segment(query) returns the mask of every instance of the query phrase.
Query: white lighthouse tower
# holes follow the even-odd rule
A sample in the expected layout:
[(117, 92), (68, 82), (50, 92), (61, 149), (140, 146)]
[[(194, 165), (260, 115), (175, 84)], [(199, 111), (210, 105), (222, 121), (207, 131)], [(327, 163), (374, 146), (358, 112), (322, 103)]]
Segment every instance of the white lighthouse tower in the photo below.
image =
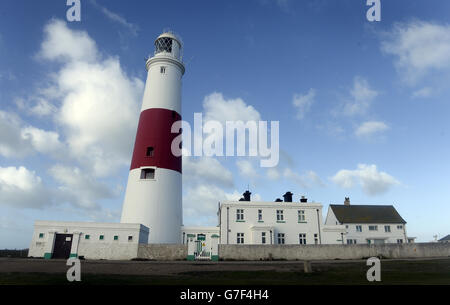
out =
[(141, 223), (149, 228), (149, 243), (180, 243), (180, 230), (182, 223), (182, 162), (181, 157), (176, 157), (172, 154), (171, 147), (172, 140), (180, 134), (171, 133), (171, 126), (176, 121), (181, 120), (181, 79), (185, 71), (182, 59), (182, 44), (180, 39), (171, 32), (165, 32), (156, 39), (154, 55), (147, 60), (146, 67), (148, 72), (134, 149), (120, 223)]

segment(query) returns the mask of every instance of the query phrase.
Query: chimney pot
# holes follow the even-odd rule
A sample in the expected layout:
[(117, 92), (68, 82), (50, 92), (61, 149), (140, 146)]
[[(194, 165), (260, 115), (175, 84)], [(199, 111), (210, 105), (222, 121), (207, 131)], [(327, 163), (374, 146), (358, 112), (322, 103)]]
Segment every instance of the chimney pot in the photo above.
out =
[(349, 197), (345, 197), (344, 204), (344, 205), (349, 206), (350, 206), (350, 198)]
[(293, 193), (292, 193), (290, 191), (286, 192), (283, 196), (284, 200), (284, 202), (292, 202), (292, 199)]

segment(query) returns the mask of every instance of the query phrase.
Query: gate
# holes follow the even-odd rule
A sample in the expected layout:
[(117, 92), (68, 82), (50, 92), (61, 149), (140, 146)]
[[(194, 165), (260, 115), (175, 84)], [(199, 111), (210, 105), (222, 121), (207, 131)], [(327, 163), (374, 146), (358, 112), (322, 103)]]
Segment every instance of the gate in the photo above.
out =
[(205, 245), (204, 240), (197, 240), (196, 242), (195, 240), (196, 246), (196, 250), (194, 253), (194, 259), (197, 260), (211, 260), (211, 251), (205, 251), (208, 250), (204, 247)]
[(73, 236), (72, 234), (56, 234), (52, 256), (52, 258), (60, 258), (65, 259), (69, 258), (72, 244), (72, 240)]

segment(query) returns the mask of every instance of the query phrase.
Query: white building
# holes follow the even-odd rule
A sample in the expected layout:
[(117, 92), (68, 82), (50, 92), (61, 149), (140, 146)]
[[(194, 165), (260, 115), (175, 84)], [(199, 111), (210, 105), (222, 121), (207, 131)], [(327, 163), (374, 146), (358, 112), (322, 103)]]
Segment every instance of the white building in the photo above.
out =
[(395, 243), (401, 243), (414, 242), (414, 237), (407, 237), (406, 228), (406, 221), (400, 215), (392, 205), (350, 205), (350, 200), (347, 196), (343, 205), (330, 205), (328, 211), (325, 224), (329, 226), (338, 225), (344, 225), (346, 229), (346, 240), (347, 244), (372, 244)]
[(250, 192), (247, 191), (244, 196), (240, 201), (226, 201), (221, 203), (218, 213), (219, 219), (220, 237), (219, 244), (226, 244), (336, 244), (345, 242), (345, 227), (338, 225), (328, 226), (323, 224), (322, 213), (322, 204), (314, 202), (308, 203), (306, 198), (303, 197), (299, 202), (292, 202), (292, 193), (288, 192), (284, 195), (284, 201), (279, 200), (274, 202), (260, 202), (250, 201)]
[(148, 243), (149, 232), (148, 228), (140, 224), (97, 223), (91, 222), (69, 222), (47, 221), (36, 221), (28, 256), (32, 257), (57, 258), (80, 257), (88, 259), (131, 259), (137, 257), (139, 243)]

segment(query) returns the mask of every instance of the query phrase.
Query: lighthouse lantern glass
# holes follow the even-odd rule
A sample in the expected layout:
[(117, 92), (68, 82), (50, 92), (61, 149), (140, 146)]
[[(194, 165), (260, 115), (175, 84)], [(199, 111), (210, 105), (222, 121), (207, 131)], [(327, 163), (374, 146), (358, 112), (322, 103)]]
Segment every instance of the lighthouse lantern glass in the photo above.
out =
[(159, 53), (163, 52), (172, 53), (172, 45), (173, 41), (171, 38), (165, 37), (161, 37), (163, 38), (160, 38), (155, 42), (156, 54)]

